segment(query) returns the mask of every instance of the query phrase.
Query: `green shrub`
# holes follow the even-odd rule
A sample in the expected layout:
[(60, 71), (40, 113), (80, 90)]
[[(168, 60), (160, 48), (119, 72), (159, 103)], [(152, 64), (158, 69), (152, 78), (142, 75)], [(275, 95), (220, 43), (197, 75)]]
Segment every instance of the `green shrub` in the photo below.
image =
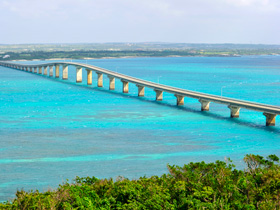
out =
[(258, 155), (249, 154), (245, 156), (244, 160), (247, 166), (245, 170), (237, 170), (230, 160), (211, 163), (200, 162), (194, 163), (192, 162), (183, 166), (167, 165), (169, 173), (161, 176), (141, 177), (137, 180), (131, 180), (121, 177), (114, 181), (111, 179), (99, 179), (95, 177), (86, 177), (82, 178), (78, 177), (71, 183), (67, 182), (59, 186), (56, 190), (41, 193), (37, 191), (26, 192), (22, 190), (16, 193), (16, 197), (13, 201), (0, 204), (0, 209), (105, 209), (167, 209), (222, 209), (280, 209), (280, 173), (279, 158), (275, 155), (271, 155), (266, 158)]

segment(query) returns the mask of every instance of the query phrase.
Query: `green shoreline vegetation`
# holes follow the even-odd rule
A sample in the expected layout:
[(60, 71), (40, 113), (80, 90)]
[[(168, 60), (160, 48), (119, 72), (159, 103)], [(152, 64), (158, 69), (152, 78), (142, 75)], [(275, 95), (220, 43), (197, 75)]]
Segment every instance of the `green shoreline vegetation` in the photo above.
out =
[(279, 158), (275, 155), (269, 155), (267, 158), (257, 155), (250, 154), (245, 156), (244, 161), (246, 165), (246, 170), (236, 170), (230, 159), (213, 163), (200, 162), (187, 164), (182, 167), (173, 165), (167, 165), (169, 173), (161, 176), (143, 177), (136, 180), (131, 180), (121, 177), (115, 181), (112, 179), (98, 179), (94, 177), (77, 178), (71, 183), (67, 182), (62, 184), (55, 190), (50, 190), (46, 192), (32, 191), (27, 192), (23, 190), (18, 191), (14, 200), (0, 204), (0, 209), (127, 209), (211, 209), (215, 210), (219, 209), (223, 210), (234, 209), (263, 209), (267, 210), (271, 209), (280, 209), (280, 171)]
[[(215, 57), (219, 56), (223, 57), (232, 56), (255, 55), (280, 55), (280, 45), (262, 45), (240, 44), (206, 44), (162, 43), (114, 43), (88, 44), (46, 44), (4, 45), (0, 45), (0, 60), (37, 60), (60, 59), (90, 59), (136, 57), (171, 57), (202, 56)], [(6, 55), (11, 57), (3, 58)]]

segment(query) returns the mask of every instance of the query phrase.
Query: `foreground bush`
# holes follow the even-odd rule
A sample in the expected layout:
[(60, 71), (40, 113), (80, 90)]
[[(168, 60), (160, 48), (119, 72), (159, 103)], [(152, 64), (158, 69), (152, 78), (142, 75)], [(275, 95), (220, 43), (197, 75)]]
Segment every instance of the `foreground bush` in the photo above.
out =
[(226, 162), (220, 161), (213, 163), (197, 162), (199, 163), (190, 163), (181, 167), (168, 165), (169, 173), (161, 176), (146, 177), (142, 177), (137, 180), (129, 180), (125, 178), (118, 178), (115, 182), (111, 179), (98, 179), (94, 177), (76, 178), (73, 183), (65, 183), (59, 186), (57, 190), (41, 193), (37, 191), (26, 192), (22, 190), (16, 193), (16, 197), (13, 201), (0, 204), (0, 209), (127, 209), (225, 209), (280, 209), (280, 173), (279, 158), (274, 155), (270, 155), (266, 159), (258, 155), (246, 155), (244, 159), (247, 166), (245, 170), (236, 170), (230, 160)]

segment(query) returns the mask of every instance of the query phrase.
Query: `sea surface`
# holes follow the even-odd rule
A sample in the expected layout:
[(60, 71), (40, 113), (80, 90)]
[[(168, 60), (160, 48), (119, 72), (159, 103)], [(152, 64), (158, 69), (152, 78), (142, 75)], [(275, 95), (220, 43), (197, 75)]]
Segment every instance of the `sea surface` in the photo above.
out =
[[(239, 119), (231, 119), (229, 109), (224, 105), (210, 103), (210, 112), (201, 112), (199, 102), (195, 99), (185, 98), (185, 106), (176, 107), (176, 99), (172, 94), (164, 93), (162, 102), (156, 102), (154, 90), (146, 88), (144, 98), (137, 98), (137, 89), (134, 84), (129, 84), (129, 94), (122, 94), (122, 83), (116, 79), (116, 91), (109, 91), (109, 79), (104, 75), (104, 88), (98, 88), (96, 84), (97, 76), (93, 73), (93, 85), (86, 86), (86, 73), (83, 69), (83, 84), (75, 84), (75, 68), (69, 67), (69, 81), (51, 78), (4, 67), (0, 67), (0, 202), (14, 198), (16, 190), (25, 190), (38, 189), (42, 191), (55, 188), (63, 182), (72, 180), (77, 176), (93, 176), (104, 178), (123, 176), (132, 179), (142, 176), (160, 175), (167, 172), (167, 164), (183, 165), (192, 161), (207, 161), (223, 160), (227, 157), (232, 158), (237, 168), (241, 169), (245, 167), (243, 160), (244, 155), (251, 153), (263, 155), (275, 154), (280, 156), (280, 119), (276, 118), (276, 127), (265, 127), (265, 116), (258, 112), (241, 109)], [(243, 56), (241, 57), (200, 57), (144, 58), (77, 60), (75, 62), (87, 63), (143, 79), (159, 83), (195, 91), (280, 106), (280, 56)], [(40, 63), (39, 60), (31, 63)]]

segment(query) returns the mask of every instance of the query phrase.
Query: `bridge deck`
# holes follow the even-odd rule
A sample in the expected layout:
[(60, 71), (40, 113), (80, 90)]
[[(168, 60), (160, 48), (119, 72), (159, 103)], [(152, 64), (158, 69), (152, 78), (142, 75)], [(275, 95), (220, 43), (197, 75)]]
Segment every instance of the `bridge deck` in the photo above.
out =
[(216, 103), (223, 104), (230, 106), (234, 106), (266, 113), (276, 115), (280, 115), (280, 107), (271, 105), (253, 102), (231, 98), (198, 92), (174, 87), (160, 84), (140, 79), (119, 73), (111, 71), (110, 70), (91, 65), (71, 62), (57, 62), (37, 64), (23, 64), (7, 62), (0, 62), (1, 65), (13, 65), (10, 67), (44, 67), (58, 65), (72, 65), (78, 68), (85, 68), (85, 69), (108, 75), (109, 76), (120, 79), (120, 80), (135, 84), (139, 86), (147, 87), (152, 89), (170, 93), (176, 95), (198, 99)]

